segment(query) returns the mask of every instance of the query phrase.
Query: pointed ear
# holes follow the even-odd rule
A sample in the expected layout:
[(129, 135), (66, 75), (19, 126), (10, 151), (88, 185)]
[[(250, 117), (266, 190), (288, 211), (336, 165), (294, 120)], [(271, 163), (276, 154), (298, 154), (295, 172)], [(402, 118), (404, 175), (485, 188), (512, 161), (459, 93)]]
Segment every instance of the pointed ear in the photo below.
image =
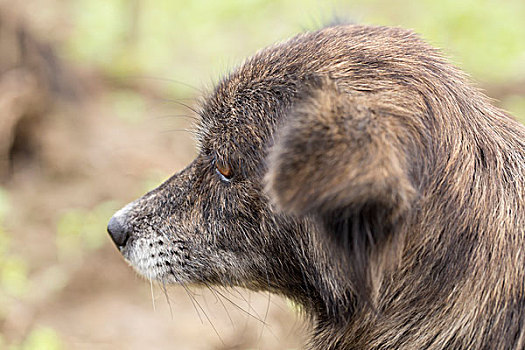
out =
[(397, 221), (410, 207), (416, 192), (407, 174), (409, 166), (403, 140), (406, 136), (402, 124), (393, 112), (371, 98), (355, 97), (340, 91), (332, 81), (324, 81), (312, 88), (308, 95), (293, 109), (278, 132), (267, 159), (268, 171), (265, 179), (267, 191), (273, 203), (282, 211), (298, 216), (310, 215), (320, 219), (329, 235), (339, 241), (350, 243), (353, 256), (361, 256), (361, 265), (367, 259), (364, 252), (370, 252), (371, 245), (379, 246), (382, 241), (395, 227)]

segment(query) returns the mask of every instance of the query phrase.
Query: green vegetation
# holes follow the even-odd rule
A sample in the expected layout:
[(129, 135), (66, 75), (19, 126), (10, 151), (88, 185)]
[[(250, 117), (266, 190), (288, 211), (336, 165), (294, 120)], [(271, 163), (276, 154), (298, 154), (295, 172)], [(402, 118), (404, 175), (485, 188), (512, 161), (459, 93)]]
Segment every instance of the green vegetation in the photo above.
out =
[[(517, 77), (525, 78), (525, 3), (521, 0), (507, 0), (503, 2), (494, 0), (439, 1), (431, 0), (412, 1), (358, 0), (350, 2), (332, 0), (321, 3), (316, 0), (252, 0), (248, 1), (234, 0), (221, 1), (205, 0), (189, 1), (175, 0), (142, 1), (108, 0), (74, 0), (72, 4), (73, 32), (66, 45), (66, 53), (77, 60), (94, 64), (115, 78), (128, 79), (139, 77), (167, 79), (166, 92), (184, 96), (195, 93), (187, 85), (199, 87), (208, 84), (210, 77), (216, 78), (255, 50), (276, 41), (284, 39), (304, 29), (314, 29), (331, 20), (332, 13), (362, 23), (403, 26), (414, 29), (435, 45), (442, 48), (451, 59), (485, 85), (513, 80)], [(525, 110), (518, 106), (516, 113), (525, 117)], [(510, 104), (506, 108), (514, 108), (517, 104)]]
[(143, 97), (139, 94), (131, 91), (125, 90), (119, 90), (107, 95), (108, 102), (113, 108), (116, 116), (121, 119), (125, 121), (133, 124), (141, 121), (145, 113), (146, 106)]
[[(120, 204), (110, 201), (100, 203), (91, 210), (79, 209), (71, 209), (61, 215), (58, 219), (56, 234), (56, 247), (58, 259), (55, 264), (47, 267), (43, 274), (46, 278), (40, 278), (38, 282), (32, 280), (27, 260), (21, 256), (10, 252), (11, 244), (9, 235), (5, 226), (4, 221), (11, 208), (7, 192), (0, 187), (0, 323), (5, 318), (11, 302), (15, 300), (29, 303), (34, 293), (29, 293), (30, 290), (40, 289), (42, 293), (57, 291), (64, 287), (70, 277), (65, 266), (78, 265), (83, 262), (84, 256), (91, 251), (98, 249), (107, 239), (104, 228), (108, 219)], [(59, 350), (63, 348), (59, 335), (52, 329), (38, 326), (30, 329), (26, 337), (19, 343), (7, 345), (4, 337), (0, 333), (0, 349), (19, 350)], [(43, 281), (47, 285), (41, 285)]]
[(400, 25), (413, 28), (431, 42), (444, 50), (459, 65), (476, 78), (487, 82), (492, 81), (502, 81), (515, 77), (516, 73), (525, 74), (523, 67), (525, 60), (525, 20), (525, 2), (518, 0), (510, 0), (502, 2), (491, 0), (466, 0), (462, 1), (446, 0), (442, 1), (424, 0), (415, 2), (406, 0), (391, 2), (380, 0), (360, 1), (371, 22), (377, 24)]
[(27, 276), (28, 272), (28, 268), (26, 262), (20, 257), (10, 253), (10, 238), (4, 224), (5, 219), (10, 209), (10, 205), (7, 193), (4, 189), (0, 188), (0, 321), (6, 311), (9, 298), (23, 296), (27, 290), (28, 284)]
[(28, 336), (21, 345), (17, 346), (11, 346), (8, 350), (60, 350), (64, 349), (61, 341), (59, 336), (53, 329), (42, 327), (38, 327), (33, 329)]
[(58, 219), (56, 233), (56, 241), (57, 253), (59, 260), (70, 263), (74, 261), (81, 262), (86, 254), (101, 247), (107, 240), (105, 229), (108, 220), (119, 206), (114, 202), (110, 201), (101, 203), (91, 210), (79, 209), (71, 209), (62, 214)]

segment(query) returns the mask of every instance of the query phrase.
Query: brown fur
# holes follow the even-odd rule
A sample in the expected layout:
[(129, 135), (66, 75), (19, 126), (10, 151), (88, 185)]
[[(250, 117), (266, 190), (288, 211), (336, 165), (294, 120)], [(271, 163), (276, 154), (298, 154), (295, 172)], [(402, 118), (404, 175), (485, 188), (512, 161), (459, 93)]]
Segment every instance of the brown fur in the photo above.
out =
[[(284, 295), (303, 305), (313, 324), (310, 349), (521, 349), (525, 347), (525, 127), (493, 106), (433, 49), (409, 31), (394, 28), (355, 26), (338, 26), (302, 35), (260, 51), (218, 84), (213, 94), (204, 101), (201, 113), (200, 152), (193, 163), (155, 190), (127, 206), (113, 217), (108, 230), (128, 261), (141, 274), (160, 281), (248, 287), (257, 290), (267, 290)], [(216, 172), (215, 163), (229, 164), (233, 175), (229, 179)]]

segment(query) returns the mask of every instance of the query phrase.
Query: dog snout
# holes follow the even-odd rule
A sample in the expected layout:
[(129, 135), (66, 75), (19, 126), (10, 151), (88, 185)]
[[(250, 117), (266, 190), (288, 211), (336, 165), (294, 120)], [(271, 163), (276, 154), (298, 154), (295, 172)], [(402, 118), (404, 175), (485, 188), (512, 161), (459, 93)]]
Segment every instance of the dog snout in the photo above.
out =
[(120, 248), (124, 247), (129, 238), (129, 232), (121, 222), (116, 214), (110, 220), (107, 227), (107, 230), (111, 238), (117, 247)]

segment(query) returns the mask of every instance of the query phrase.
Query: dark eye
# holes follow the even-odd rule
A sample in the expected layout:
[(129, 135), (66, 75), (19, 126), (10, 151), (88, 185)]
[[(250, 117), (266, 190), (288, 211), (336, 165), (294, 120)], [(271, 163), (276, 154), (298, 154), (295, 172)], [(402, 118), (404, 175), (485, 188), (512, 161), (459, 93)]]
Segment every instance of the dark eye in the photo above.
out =
[(216, 165), (216, 170), (223, 179), (228, 181), (232, 178), (233, 174), (232, 170), (229, 164), (228, 163), (216, 161), (215, 163)]

